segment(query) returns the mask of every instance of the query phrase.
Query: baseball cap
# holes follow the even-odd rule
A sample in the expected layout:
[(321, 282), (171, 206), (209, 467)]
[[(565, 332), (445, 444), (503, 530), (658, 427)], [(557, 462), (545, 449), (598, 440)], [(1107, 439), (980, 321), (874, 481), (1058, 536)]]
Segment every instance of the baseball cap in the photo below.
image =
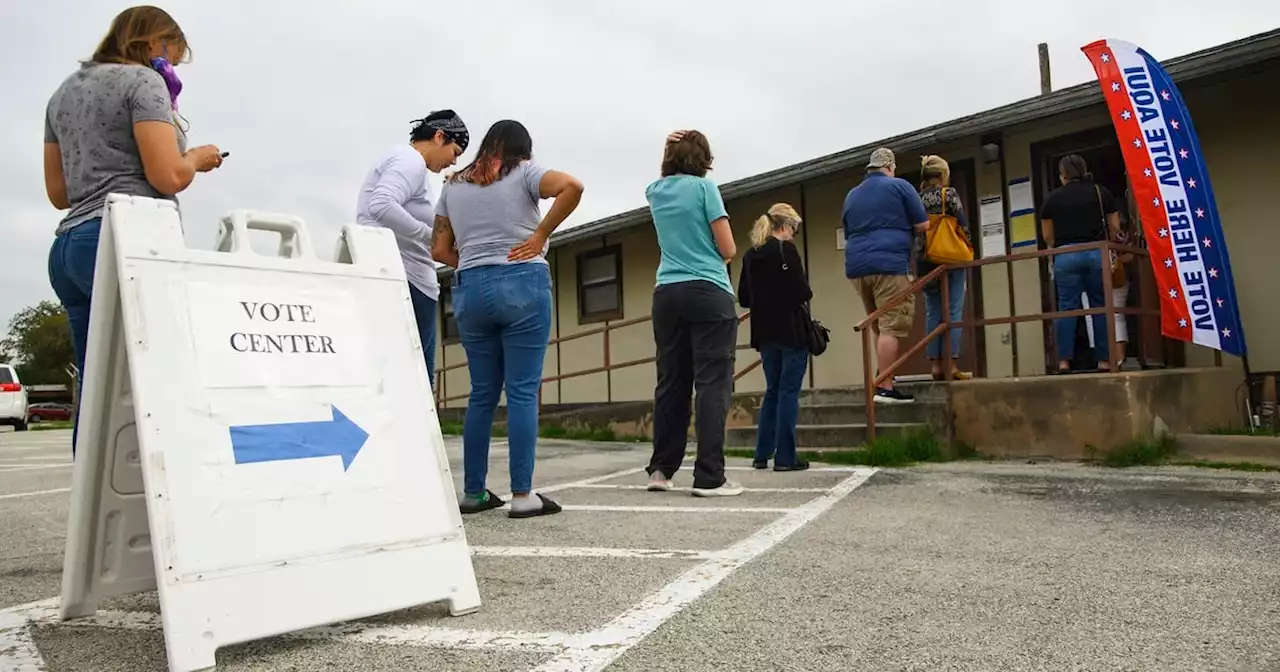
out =
[(896, 165), (895, 155), (889, 148), (878, 148), (872, 152), (867, 167), (869, 169), (885, 168), (891, 166)]

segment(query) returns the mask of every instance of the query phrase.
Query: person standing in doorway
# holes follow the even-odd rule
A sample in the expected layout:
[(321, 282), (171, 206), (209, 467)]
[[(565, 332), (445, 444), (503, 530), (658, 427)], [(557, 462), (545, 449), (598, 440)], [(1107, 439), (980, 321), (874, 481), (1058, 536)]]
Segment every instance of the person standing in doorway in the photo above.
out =
[[(182, 85), (173, 67), (188, 60), (190, 52), (184, 32), (169, 14), (155, 6), (137, 6), (119, 13), (90, 59), (63, 81), (48, 103), (45, 120), (43, 162), (47, 198), (56, 209), (67, 211), (58, 224), (47, 265), (52, 288), (67, 313), (80, 385), (84, 377), (91, 301), (98, 244), (107, 195), (113, 193), (173, 200), (193, 183), (196, 175), (221, 167), (225, 155), (213, 144), (186, 149), (186, 134), (178, 122), (177, 101)], [(73, 430), (72, 453), (78, 436), (78, 426)]]
[(801, 217), (790, 204), (777, 203), (756, 221), (751, 232), (751, 248), (744, 256), (738, 291), (739, 305), (750, 310), (750, 345), (760, 353), (766, 384), (757, 424), (757, 442), (753, 465), (757, 469), (766, 469), (770, 459), (775, 459), (774, 471), (801, 471), (809, 468), (809, 463), (797, 457), (796, 430), (800, 395), (810, 355), (803, 320), (808, 319), (804, 306), (813, 297), (799, 252), (792, 241), (801, 224)]
[[(1119, 208), (1115, 198), (1105, 187), (1095, 184), (1083, 157), (1074, 154), (1063, 157), (1059, 163), (1059, 176), (1062, 186), (1048, 195), (1041, 210), (1041, 233), (1047, 248), (1063, 248), (1111, 239), (1120, 233)], [(1059, 311), (1081, 310), (1086, 296), (1090, 306), (1104, 307), (1103, 273), (1112, 271), (1110, 260), (1099, 250), (1065, 251), (1053, 257), (1053, 274)], [(1070, 373), (1075, 346), (1076, 317), (1055, 319), (1055, 339), (1059, 361), (1057, 373)], [(1094, 349), (1100, 371), (1111, 371), (1106, 314), (1091, 315), (1094, 335)]]
[[(869, 315), (906, 290), (913, 281), (910, 273), (913, 242), (916, 233), (928, 229), (928, 217), (916, 189), (905, 180), (895, 177), (896, 161), (891, 149), (880, 148), (872, 152), (863, 181), (848, 193), (844, 202), (842, 220), (845, 239), (845, 275), (851, 280)], [(885, 367), (898, 359), (899, 341), (908, 336), (914, 320), (914, 294), (882, 314), (872, 328), (875, 336), (878, 366)], [(915, 400), (912, 396), (897, 390), (891, 378), (876, 388), (874, 399), (876, 403), (908, 403)]]
[(441, 110), (413, 122), (408, 144), (396, 146), (384, 154), (366, 176), (357, 200), (357, 222), (362, 225), (382, 227), (391, 230), (395, 235), (408, 281), (408, 287), (430, 383), (435, 390), (436, 309), (439, 293), (439, 284), (435, 263), (430, 252), (430, 242), (435, 214), (435, 195), (428, 178), (428, 172), (437, 173), (454, 165), (469, 143), (469, 134), (464, 123), (452, 110)]
[[(539, 424), (539, 396), (552, 320), (552, 280), (545, 256), (550, 235), (579, 206), (584, 185), (571, 175), (543, 167), (532, 159), (532, 139), (526, 128), (515, 120), (496, 122), (484, 136), (474, 162), (447, 180), (437, 206), (432, 250), (434, 258), (457, 268), (452, 277), (452, 301), (459, 332), (466, 355), (471, 385), (464, 421), (464, 495), (460, 504), (461, 513), (472, 514), (500, 507), (505, 503), (486, 486), (494, 412), (504, 388), (506, 394), (510, 485), (513, 496), (509, 518), (528, 518), (554, 514), (563, 510), (555, 501), (531, 491)], [(539, 205), (542, 198), (555, 199), (546, 216), (541, 215)]]
[[(950, 165), (939, 155), (922, 156), (920, 199), (928, 215), (950, 215), (956, 218), (966, 239), (972, 241), (971, 230), (958, 191), (950, 186)], [(948, 293), (947, 306), (942, 306), (941, 281), (937, 279), (923, 288), (925, 303), (925, 332), (930, 333), (941, 323), (944, 309), (951, 323), (962, 322), (966, 293), (966, 268), (947, 270)], [(963, 329), (955, 327), (950, 330), (951, 366), (950, 379), (967, 381), (972, 375), (958, 369)], [(942, 369), (943, 336), (939, 336), (926, 345), (926, 354), (931, 363), (932, 378), (939, 381), (947, 379)], [(915, 237), (916, 277), (924, 277), (938, 266), (925, 258), (925, 235)]]
[(692, 495), (704, 497), (740, 495), (744, 488), (725, 477), (724, 460), (725, 425), (733, 387), (733, 371), (737, 332), (737, 314), (727, 265), (737, 253), (729, 218), (717, 185), (705, 177), (714, 161), (707, 137), (695, 130), (672, 133), (666, 141), (660, 179), (647, 186), (646, 195), (661, 251), (653, 299), (652, 320), (656, 350), (657, 383), (655, 393), (653, 453), (648, 467), (650, 491), (670, 491), (672, 478), (683, 463), (691, 414), (690, 399), (695, 392), (697, 449)]

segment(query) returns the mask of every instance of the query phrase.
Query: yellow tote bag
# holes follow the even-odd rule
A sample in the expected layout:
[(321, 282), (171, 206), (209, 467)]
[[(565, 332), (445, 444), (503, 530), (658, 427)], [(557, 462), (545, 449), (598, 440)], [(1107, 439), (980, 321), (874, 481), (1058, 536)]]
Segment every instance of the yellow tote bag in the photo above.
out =
[(941, 187), (942, 214), (929, 215), (929, 227), (926, 233), (925, 258), (935, 264), (963, 263), (974, 260), (973, 247), (964, 234), (957, 218), (946, 213), (946, 205), (947, 187)]

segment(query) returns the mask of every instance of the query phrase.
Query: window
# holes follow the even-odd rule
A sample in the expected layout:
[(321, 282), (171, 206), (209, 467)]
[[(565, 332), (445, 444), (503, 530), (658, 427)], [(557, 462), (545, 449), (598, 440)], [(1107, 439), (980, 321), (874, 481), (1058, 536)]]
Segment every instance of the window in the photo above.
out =
[(620, 246), (613, 246), (585, 252), (577, 256), (578, 298), (580, 323), (619, 319), (623, 317), (621, 277), (622, 263)]
[(459, 338), (458, 326), (454, 316), (451, 295), (451, 287), (445, 286), (440, 287), (439, 301), (441, 332), (442, 342), (447, 343), (457, 341)]

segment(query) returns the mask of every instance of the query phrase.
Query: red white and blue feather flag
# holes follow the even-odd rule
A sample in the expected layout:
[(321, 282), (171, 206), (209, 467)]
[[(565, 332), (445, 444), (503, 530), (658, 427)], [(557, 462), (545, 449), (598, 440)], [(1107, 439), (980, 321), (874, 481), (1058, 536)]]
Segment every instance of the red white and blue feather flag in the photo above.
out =
[(1167, 336), (1244, 357), (1246, 348), (1225, 239), (1202, 151), (1187, 108), (1176, 86), (1158, 61), (1141, 48), (1123, 41), (1103, 40), (1081, 47), (1095, 69), (1123, 153), (1124, 161), (1141, 220), (1160, 297), (1162, 333)]

